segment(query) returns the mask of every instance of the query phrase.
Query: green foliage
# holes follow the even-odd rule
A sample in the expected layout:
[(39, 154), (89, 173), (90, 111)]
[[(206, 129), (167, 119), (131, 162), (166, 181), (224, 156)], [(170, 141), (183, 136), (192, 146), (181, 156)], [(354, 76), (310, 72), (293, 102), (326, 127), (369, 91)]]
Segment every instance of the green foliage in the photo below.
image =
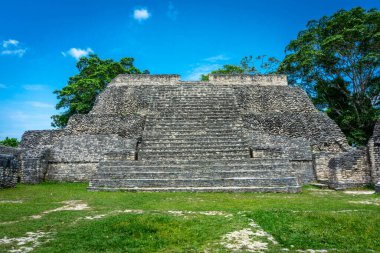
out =
[[(61, 128), (67, 125), (67, 123), (70, 117), (75, 114), (86, 114), (91, 110), (95, 102), (97, 95), (104, 90), (109, 82), (119, 74), (142, 74), (141, 71), (133, 65), (134, 59), (126, 57), (117, 62), (111, 59), (102, 60), (97, 55), (91, 55), (88, 57), (83, 57), (77, 62), (76, 66), (79, 71), (77, 75), (70, 77), (67, 85), (60, 90), (54, 91), (59, 101), (56, 107), (57, 110), (62, 109), (66, 109), (62, 114), (52, 116), (53, 121), (52, 126)], [(146, 70), (142, 73), (147, 74), (150, 72)]]
[(0, 141), (0, 145), (8, 146), (13, 147), (18, 147), (20, 142), (16, 139), (18, 138), (12, 138), (6, 137), (4, 140)]
[[(239, 65), (235, 65), (227, 64), (222, 67), (222, 68), (212, 71), (210, 74), (252, 74), (252, 75), (257, 74), (274, 74), (279, 64), (279, 60), (274, 57), (269, 57), (268, 59), (266, 55), (261, 55), (254, 58), (251, 56), (246, 56), (242, 58)], [(201, 81), (209, 81), (209, 73), (201, 76)], [(258, 67), (255, 66), (258, 65)]]
[(304, 88), (311, 97), (318, 109), (325, 112), (339, 125), (351, 144), (358, 145), (364, 145), (372, 134), (374, 125), (379, 116), (380, 98), (380, 16), (378, 9), (365, 10), (359, 7), (347, 11), (341, 10), (329, 17), (325, 16), (317, 21), (313, 20), (308, 22), (306, 30), (300, 32), (295, 40), (291, 41), (286, 50), (287, 54), (280, 66), (278, 72), (289, 75), (289, 82), (294, 85), (298, 85)]

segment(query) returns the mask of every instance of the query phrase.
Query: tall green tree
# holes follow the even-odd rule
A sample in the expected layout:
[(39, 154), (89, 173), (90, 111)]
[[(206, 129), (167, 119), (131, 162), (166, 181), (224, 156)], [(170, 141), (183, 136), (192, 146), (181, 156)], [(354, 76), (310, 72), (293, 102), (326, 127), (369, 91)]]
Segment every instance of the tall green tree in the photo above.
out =
[(242, 58), (239, 65), (226, 64), (223, 67), (213, 71), (211, 73), (202, 75), (201, 78), (202, 81), (209, 81), (208, 75), (211, 74), (253, 74), (251, 75), (258, 74), (271, 74), (275, 73), (279, 65), (280, 61), (273, 57), (268, 57), (265, 55), (261, 55), (254, 58), (253, 56), (246, 56)]
[(111, 59), (102, 60), (98, 56), (93, 54), (88, 57), (82, 57), (76, 64), (79, 74), (70, 77), (66, 86), (59, 90), (54, 91), (59, 101), (56, 107), (57, 110), (64, 109), (64, 111), (60, 114), (52, 116), (52, 126), (61, 128), (66, 126), (70, 117), (75, 114), (86, 114), (91, 110), (95, 102), (97, 95), (104, 90), (109, 82), (119, 74), (147, 74), (150, 72), (146, 70), (142, 72), (134, 66), (134, 59), (129, 57), (123, 58), (118, 62)]
[(288, 74), (290, 83), (304, 88), (311, 97), (317, 108), (325, 112), (339, 125), (351, 144), (358, 145), (365, 145), (372, 133), (374, 125), (379, 116), (380, 96), (380, 14), (377, 9), (366, 10), (359, 7), (347, 11), (342, 9), (331, 16), (325, 16), (318, 20), (309, 21), (305, 30), (301, 31), (295, 40), (292, 40), (286, 48), (286, 58), (281, 62), (278, 72)]

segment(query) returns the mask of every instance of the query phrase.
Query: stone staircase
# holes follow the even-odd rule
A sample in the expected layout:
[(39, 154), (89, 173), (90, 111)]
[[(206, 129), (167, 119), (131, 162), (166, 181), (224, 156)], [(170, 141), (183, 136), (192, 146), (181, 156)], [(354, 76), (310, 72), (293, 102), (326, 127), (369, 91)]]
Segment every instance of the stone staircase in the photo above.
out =
[(89, 190), (163, 191), (234, 191), (273, 192), (298, 192), (300, 189), (297, 178), (292, 174), (289, 160), (285, 157), (251, 158), (249, 149), (242, 132), (243, 124), (232, 87), (219, 85), (183, 83), (177, 86), (166, 86), (161, 88), (159, 93), (152, 96), (150, 113), (147, 117), (140, 149), (136, 160), (108, 160), (100, 162), (97, 172), (89, 186)]

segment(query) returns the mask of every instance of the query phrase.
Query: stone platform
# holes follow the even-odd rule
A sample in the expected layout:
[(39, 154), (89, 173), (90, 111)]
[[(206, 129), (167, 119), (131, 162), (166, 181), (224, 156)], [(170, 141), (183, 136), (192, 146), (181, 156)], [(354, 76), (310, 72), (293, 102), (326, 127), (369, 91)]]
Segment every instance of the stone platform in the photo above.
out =
[(286, 76), (276, 75), (263, 76), (239, 75), (210, 75), (210, 82), (182, 82), (179, 75), (118, 75), (98, 97), (89, 115), (72, 115), (66, 128), (58, 130), (27, 131), (23, 136), (20, 148), (12, 159), (17, 160), (18, 172), (14, 174), (24, 183), (38, 183), (44, 180), (78, 182), (89, 182), (88, 190), (127, 191), (238, 191), (261, 192), (298, 192), (303, 184), (317, 181), (339, 189), (373, 183), (379, 179), (379, 144), (380, 122), (375, 129), (374, 135), (367, 149), (357, 149), (350, 147), (338, 126), (323, 113), (318, 111), (302, 89), (288, 86)]

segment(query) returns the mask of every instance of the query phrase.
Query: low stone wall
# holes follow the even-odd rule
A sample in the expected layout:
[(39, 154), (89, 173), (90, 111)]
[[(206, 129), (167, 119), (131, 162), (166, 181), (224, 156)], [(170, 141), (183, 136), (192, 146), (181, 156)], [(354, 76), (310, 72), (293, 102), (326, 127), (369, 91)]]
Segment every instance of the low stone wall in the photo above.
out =
[(115, 115), (107, 115), (85, 114), (80, 115), (78, 114), (71, 117), (66, 128), (65, 129), (67, 133), (71, 135), (86, 134), (96, 135), (115, 134), (122, 137), (131, 138), (137, 138), (141, 136), (143, 129), (145, 121), (145, 117), (138, 115), (121, 116)]
[(237, 102), (237, 103), (244, 113), (289, 112), (295, 113), (302, 112), (317, 112), (317, 109), (316, 109), (307, 95), (303, 90), (297, 87), (285, 86), (278, 86), (276, 87), (264, 86), (240, 85), (233, 87)]
[(368, 153), (366, 147), (360, 147), (362, 148), (353, 149), (347, 152), (341, 154), (331, 159), (329, 163), (330, 172), (329, 185), (331, 188), (338, 189), (343, 189), (353, 187), (363, 186), (371, 182), (371, 174), (369, 164)]
[(109, 85), (110, 87), (121, 86), (142, 85), (177, 85), (180, 80), (180, 76), (175, 74), (153, 75), (148, 75), (144, 74), (138, 75), (124, 75), (122, 74), (115, 77)]
[(299, 113), (283, 112), (273, 113), (270, 112), (266, 113), (252, 113), (243, 115), (243, 119), (246, 128), (272, 135), (277, 135), (292, 138), (304, 138), (309, 141), (314, 151), (326, 151), (338, 153), (341, 152), (346, 151), (349, 147), (344, 135), (335, 123), (324, 114), (320, 112), (310, 113)]
[(286, 75), (255, 75), (240, 74), (236, 75), (209, 75), (209, 83), (213, 84), (232, 85), (243, 85), (245, 84), (261, 86), (287, 86), (288, 84)]
[(49, 163), (45, 179), (57, 181), (88, 181), (95, 172), (96, 172), (97, 163), (106, 157), (107, 153), (117, 151), (121, 153), (130, 154), (133, 156), (136, 151), (137, 139), (126, 139), (116, 135), (99, 135), (82, 134), (78, 135), (70, 135), (62, 137), (51, 149), (49, 155)]
[(371, 169), (372, 183), (377, 184), (375, 183), (380, 182), (380, 120), (378, 120), (378, 121), (374, 128), (374, 132), (368, 146), (369, 150), (369, 154), (371, 163)]
[(312, 182), (316, 180), (315, 175), (313, 168), (313, 158), (311, 149), (310, 144), (305, 138), (290, 138), (282, 136), (276, 135), (271, 135), (260, 132), (253, 131), (253, 132), (246, 131), (245, 135), (248, 141), (249, 146), (252, 150), (254, 156), (271, 158), (278, 157), (286, 158), (290, 161), (294, 174), (298, 176), (300, 183), (307, 183)]
[(17, 155), (21, 153), (19, 152), (23, 151), (19, 148), (17, 148), (6, 146), (0, 145), (0, 154), (7, 155)]
[(19, 168), (17, 160), (17, 158), (21, 151), (20, 149), (6, 146), (0, 145), (0, 189), (3, 188), (15, 187), (16, 186)]
[(104, 115), (115, 115), (124, 116), (141, 113), (141, 114), (148, 109), (148, 104), (150, 101), (150, 94), (153, 89), (148, 86), (110, 86), (98, 96), (95, 104), (90, 114)]
[(331, 159), (337, 156), (337, 154), (338, 153), (321, 151), (322, 152), (317, 152), (313, 154), (313, 165), (315, 173), (315, 176), (318, 182), (327, 183), (330, 177), (330, 172), (329, 163)]
[(47, 172), (47, 167), (48, 163), (47, 160), (49, 155), (49, 151), (52, 146), (59, 141), (59, 139), (68, 134), (63, 130), (37, 130), (33, 131), (27, 131), (23, 134), (20, 146), (23, 150), (19, 158), (20, 166), (21, 182), (26, 183), (33, 183), (31, 184), (39, 183), (43, 181)]
[(8, 155), (0, 154), (0, 189), (3, 188), (15, 187), (17, 182), (17, 172), (18, 170), (17, 161), (13, 155)]

